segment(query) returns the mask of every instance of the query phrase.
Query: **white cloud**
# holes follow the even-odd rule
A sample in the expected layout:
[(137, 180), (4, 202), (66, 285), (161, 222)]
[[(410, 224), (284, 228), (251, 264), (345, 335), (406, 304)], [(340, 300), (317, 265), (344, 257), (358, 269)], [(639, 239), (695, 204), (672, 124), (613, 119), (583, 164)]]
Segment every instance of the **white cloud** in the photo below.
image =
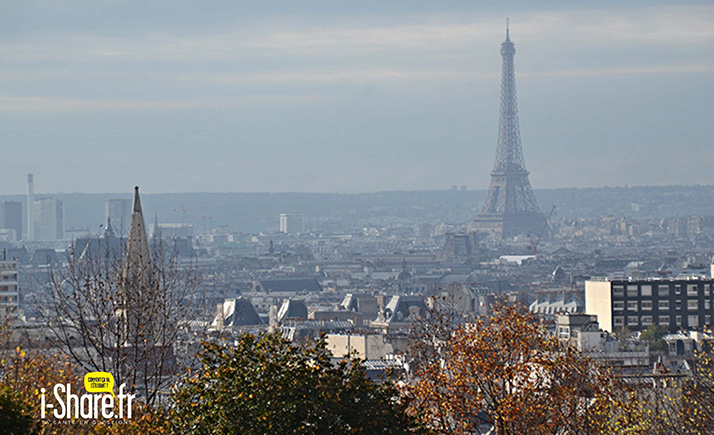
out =
[(518, 73), (519, 77), (566, 77), (589, 76), (606, 76), (629, 75), (669, 74), (708, 73), (714, 72), (714, 63), (710, 64), (696, 64), (674, 65), (638, 66), (629, 66), (614, 68), (569, 69), (540, 72), (535, 73), (526, 71)]
[[(209, 29), (190, 37), (154, 31), (138, 35), (132, 32), (124, 37), (100, 37), (76, 34), (44, 35), (33, 40), (0, 43), (0, 55), (11, 62), (44, 61), (50, 60), (83, 61), (113, 60), (124, 61), (165, 61), (196, 62), (212, 60), (239, 59), (244, 57), (299, 56), (324, 57), (333, 56), (348, 57), (367, 54), (417, 51), (428, 56), (438, 56), (439, 52), (459, 50), (484, 44), (491, 50), (493, 39), (500, 39), (504, 32), (504, 23), (498, 18), (489, 16), (463, 23), (464, 16), (441, 16), (435, 18), (414, 16), (401, 20), (409, 23), (378, 26), (342, 20), (336, 24), (328, 25), (296, 21), (278, 26), (267, 22), (227, 32), (213, 33)], [(714, 7), (659, 7), (641, 10), (613, 11), (580, 10), (525, 14), (512, 19), (512, 33), (515, 39), (536, 42), (543, 39), (581, 44), (638, 43), (709, 45), (714, 41)]]
[[(113, 147), (124, 149), (123, 141), (175, 159), (176, 165), (212, 176), (214, 171), (203, 168), (208, 160), (206, 147), (194, 146), (203, 136), (215, 139), (214, 155), (241, 154), (241, 159), (219, 159), (229, 163), (220, 184), (234, 176), (236, 164), (256, 169), (241, 171), (245, 190), (273, 189), (358, 191), (454, 184), (443, 180), (474, 175), (468, 185), (486, 186), (493, 155), (498, 110), (499, 44), (504, 38), (504, 17), (475, 11), (458, 15), (320, 15), (273, 18), (226, 27), (194, 26), (179, 34), (178, 26), (135, 26), (131, 30), (94, 28), (91, 32), (42, 30), (4, 36), (0, 41), (0, 109), (6, 122), (2, 138), (20, 149), (62, 150), (62, 154), (85, 153), (78, 145), (106, 137)], [(582, 162), (584, 154), (601, 152), (601, 142), (632, 129), (653, 130), (646, 118), (665, 119), (672, 135), (690, 137), (695, 148), (711, 142), (707, 123), (698, 123), (703, 139), (692, 138), (690, 120), (674, 119), (665, 109), (673, 101), (704, 119), (711, 114), (708, 89), (703, 89), (701, 102), (681, 93), (690, 77), (692, 87), (706, 81), (714, 70), (714, 7), (621, 7), (605, 10), (583, 10), (578, 8), (545, 12), (523, 12), (511, 16), (511, 34), (517, 45), (517, 79), (541, 93), (560, 92), (559, 107), (544, 97), (537, 110), (556, 114), (541, 118), (542, 137), (563, 134), (563, 124), (575, 135), (600, 130), (597, 139), (585, 134), (568, 151), (573, 153), (570, 172), (557, 170), (530, 156), (535, 187), (598, 184), (600, 161)], [(602, 129), (593, 126), (593, 120), (611, 126), (612, 104), (592, 104), (583, 83), (596, 84), (616, 95), (644, 75), (659, 75), (650, 81), (667, 88), (667, 99), (652, 105), (637, 92), (624, 93), (651, 112), (633, 116), (631, 125)], [(359, 143), (358, 154), (384, 156), (406, 142), (412, 159), (405, 166), (403, 157), (385, 162), (349, 155)], [(179, 110), (247, 108), (237, 120), (232, 113), (194, 112), (191, 119)], [(557, 86), (561, 77), (596, 77), (573, 84), (567, 97)], [(304, 163), (281, 162), (277, 170), (273, 167), (274, 154), (294, 156), (290, 153), (306, 155)], [(450, 155), (472, 147), (479, 149), (459, 167)], [(93, 125), (84, 122), (90, 112), (112, 112)], [(172, 178), (154, 167), (143, 168), (158, 180)], [(69, 113), (69, 116), (11, 116), (15, 114)], [(158, 122), (142, 122), (148, 117), (139, 111), (154, 111)], [(126, 128), (117, 135), (114, 119), (124, 120)], [(542, 154), (552, 153), (548, 140), (542, 140)], [(525, 130), (526, 155), (534, 140)], [(602, 80), (598, 77), (627, 76), (627, 80)], [(340, 156), (330, 161), (325, 149)], [(534, 119), (532, 113), (523, 112), (523, 120)], [(266, 170), (277, 176), (265, 180)], [(314, 105), (301, 111), (300, 104)]]
[(287, 104), (310, 104), (328, 101), (328, 97), (321, 95), (249, 95), (238, 98), (206, 98), (177, 100), (105, 99), (80, 99), (36, 96), (0, 96), (0, 112), (71, 112), (117, 110), (173, 110), (177, 109), (226, 108), (273, 106)]

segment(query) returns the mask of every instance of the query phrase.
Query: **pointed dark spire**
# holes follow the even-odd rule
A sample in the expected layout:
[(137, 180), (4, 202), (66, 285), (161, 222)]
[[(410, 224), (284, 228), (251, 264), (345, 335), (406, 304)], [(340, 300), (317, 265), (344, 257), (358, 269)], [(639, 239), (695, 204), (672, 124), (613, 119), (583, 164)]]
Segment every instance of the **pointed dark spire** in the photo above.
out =
[(134, 187), (135, 191), (132, 212), (134, 213), (139, 212), (137, 213), (142, 213), (142, 212), (139, 193), (139, 186)]
[[(136, 185), (134, 199), (127, 243), (127, 252), (126, 267), (128, 273), (137, 273), (147, 267), (149, 260), (149, 252), (147, 236), (139, 194), (139, 187)], [(130, 269), (137, 269), (133, 271)]]

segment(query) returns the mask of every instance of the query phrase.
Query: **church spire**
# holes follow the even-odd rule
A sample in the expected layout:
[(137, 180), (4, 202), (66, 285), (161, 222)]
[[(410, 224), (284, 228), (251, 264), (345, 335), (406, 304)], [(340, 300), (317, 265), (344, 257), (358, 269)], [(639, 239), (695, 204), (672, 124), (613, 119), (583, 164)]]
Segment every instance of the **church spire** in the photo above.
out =
[(151, 323), (151, 316), (147, 314), (147, 310), (151, 311), (151, 307), (149, 302), (151, 298), (150, 293), (152, 291), (151, 262), (150, 254), (139, 194), (139, 187), (136, 186), (135, 191), (126, 250), (126, 256), (119, 285), (118, 306), (117, 314), (123, 324), (124, 342), (120, 346), (132, 346), (137, 344), (142, 340), (146, 342), (151, 339), (152, 329), (145, 327)]
[(135, 186), (135, 191), (128, 237), (127, 244), (127, 251), (125, 273), (129, 276), (137, 277), (146, 274), (150, 260), (148, 241), (139, 194), (139, 187)]

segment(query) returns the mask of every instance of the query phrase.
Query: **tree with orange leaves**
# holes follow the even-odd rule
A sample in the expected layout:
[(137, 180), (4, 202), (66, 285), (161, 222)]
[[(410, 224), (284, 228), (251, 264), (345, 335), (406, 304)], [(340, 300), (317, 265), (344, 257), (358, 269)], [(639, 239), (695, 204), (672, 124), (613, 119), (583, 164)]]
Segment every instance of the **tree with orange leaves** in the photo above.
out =
[(571, 348), (565, 347), (544, 332), (534, 316), (521, 306), (496, 304), (490, 316), (465, 318), (443, 306), (435, 308), (415, 326), (410, 355), (410, 381), (407, 390), (410, 397), (410, 412), (437, 433), (469, 434), (492, 430), (497, 434), (584, 433), (617, 433), (618, 428), (636, 427), (634, 408), (628, 403), (629, 393), (612, 375)]
[(64, 358), (58, 355), (48, 355), (36, 350), (29, 351), (19, 347), (10, 347), (6, 341), (0, 345), (0, 433), (21, 434), (76, 434), (89, 433), (89, 429), (57, 425), (52, 425), (50, 419), (44, 421), (40, 420), (40, 387), (68, 382), (76, 386), (80, 385), (80, 380), (76, 374), (73, 366)]

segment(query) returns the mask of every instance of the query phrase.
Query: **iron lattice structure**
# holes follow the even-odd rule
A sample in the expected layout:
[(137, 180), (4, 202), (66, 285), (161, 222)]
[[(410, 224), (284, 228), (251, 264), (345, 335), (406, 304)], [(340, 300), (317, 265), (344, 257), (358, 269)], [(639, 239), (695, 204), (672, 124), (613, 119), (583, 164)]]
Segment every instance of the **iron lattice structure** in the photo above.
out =
[(500, 116), (496, 157), (489, 188), (479, 215), (474, 221), (471, 229), (476, 232), (488, 232), (504, 238), (522, 234), (537, 234), (541, 232), (545, 221), (532, 190), (525, 164), (521, 143), (518, 118), (514, 63), (515, 48), (507, 30), (507, 38), (501, 45), (501, 52), (503, 61)]

